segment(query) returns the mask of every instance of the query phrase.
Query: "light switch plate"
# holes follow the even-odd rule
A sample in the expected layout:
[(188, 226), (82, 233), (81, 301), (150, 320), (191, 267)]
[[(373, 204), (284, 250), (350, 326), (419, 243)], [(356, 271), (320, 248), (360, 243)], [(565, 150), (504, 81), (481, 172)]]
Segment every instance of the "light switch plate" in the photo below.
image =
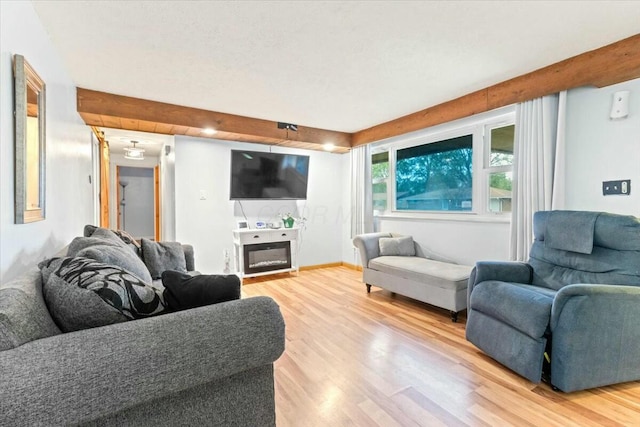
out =
[(602, 187), (603, 195), (607, 196), (608, 195), (629, 195), (631, 191), (631, 180), (619, 180), (617, 181), (604, 181)]

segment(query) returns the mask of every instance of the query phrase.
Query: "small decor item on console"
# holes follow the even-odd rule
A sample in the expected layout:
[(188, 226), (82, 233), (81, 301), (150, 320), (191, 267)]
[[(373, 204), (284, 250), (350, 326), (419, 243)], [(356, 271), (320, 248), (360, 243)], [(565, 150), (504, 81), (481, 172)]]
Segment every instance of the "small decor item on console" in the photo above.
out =
[(259, 229), (265, 229), (266, 227), (266, 223), (263, 221), (257, 221), (256, 224), (256, 228)]
[(286, 214), (281, 215), (283, 223), (285, 228), (292, 228), (294, 224), (295, 219), (292, 217), (290, 213), (286, 213)]

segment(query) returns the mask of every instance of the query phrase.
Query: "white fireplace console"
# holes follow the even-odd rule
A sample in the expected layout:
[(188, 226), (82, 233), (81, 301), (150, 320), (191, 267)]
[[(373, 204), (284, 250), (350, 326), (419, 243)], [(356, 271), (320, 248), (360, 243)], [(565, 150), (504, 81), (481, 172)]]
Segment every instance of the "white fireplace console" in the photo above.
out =
[(299, 228), (281, 228), (279, 229), (239, 229), (233, 230), (233, 235), (235, 254), (235, 262), (236, 270), (241, 278), (246, 277), (253, 277), (277, 273), (299, 271), (298, 258), (298, 252)]

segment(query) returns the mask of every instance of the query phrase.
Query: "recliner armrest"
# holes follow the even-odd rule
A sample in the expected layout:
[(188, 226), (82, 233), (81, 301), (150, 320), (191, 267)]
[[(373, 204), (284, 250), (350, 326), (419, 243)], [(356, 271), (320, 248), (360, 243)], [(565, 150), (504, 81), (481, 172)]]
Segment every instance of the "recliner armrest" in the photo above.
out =
[(576, 284), (563, 287), (557, 293), (552, 306), (550, 327), (552, 332), (551, 375), (552, 384), (562, 390), (568, 392), (628, 381), (636, 381), (640, 376), (640, 309), (640, 287), (634, 286), (594, 284)]
[[(561, 288), (557, 293), (552, 306), (550, 327), (552, 331), (556, 328), (561, 319), (564, 310), (568, 303), (574, 298), (581, 298), (580, 303), (585, 304), (588, 299), (588, 304), (594, 308), (599, 305), (606, 304), (607, 308), (615, 309), (616, 301), (620, 302), (632, 300), (637, 301), (637, 307), (640, 307), (640, 287), (635, 286), (596, 284), (573, 284)], [(597, 303), (599, 298), (602, 303)], [(572, 315), (572, 321), (576, 318)], [(593, 320), (598, 322), (598, 319)], [(578, 300), (573, 301), (578, 302)]]
[(533, 269), (529, 264), (521, 262), (509, 261), (482, 261), (477, 262), (470, 275), (468, 284), (467, 297), (467, 306), (470, 307), (470, 296), (475, 285), (481, 282), (492, 280), (518, 283), (531, 284), (533, 276)]

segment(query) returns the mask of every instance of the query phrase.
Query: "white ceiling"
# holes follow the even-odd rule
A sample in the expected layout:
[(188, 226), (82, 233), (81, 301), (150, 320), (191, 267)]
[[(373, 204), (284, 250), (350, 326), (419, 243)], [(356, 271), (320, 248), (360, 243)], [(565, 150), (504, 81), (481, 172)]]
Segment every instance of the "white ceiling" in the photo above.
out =
[(640, 29), (640, 1), (240, 1), (73, 1), (37, 1), (33, 4), (76, 85), (85, 88), (204, 109), (351, 133), (411, 113), (639, 33)]

